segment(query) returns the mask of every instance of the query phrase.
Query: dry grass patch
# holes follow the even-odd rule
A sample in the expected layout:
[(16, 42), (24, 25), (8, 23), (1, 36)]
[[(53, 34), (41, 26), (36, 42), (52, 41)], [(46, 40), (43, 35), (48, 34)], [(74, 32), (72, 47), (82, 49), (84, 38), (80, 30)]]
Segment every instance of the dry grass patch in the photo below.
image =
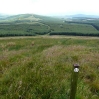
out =
[(5, 45), (9, 47), (10, 46), (15, 46), (17, 44), (14, 42), (9, 42)]
[(57, 57), (61, 55), (62, 46), (53, 46), (43, 51), (43, 55), (47, 57), (45, 58), (48, 58)]

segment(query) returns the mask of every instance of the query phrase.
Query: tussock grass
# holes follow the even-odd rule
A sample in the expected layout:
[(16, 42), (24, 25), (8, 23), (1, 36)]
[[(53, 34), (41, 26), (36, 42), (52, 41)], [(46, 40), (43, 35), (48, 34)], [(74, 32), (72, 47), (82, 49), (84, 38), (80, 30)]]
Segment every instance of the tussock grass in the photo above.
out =
[[(99, 97), (99, 59), (99, 39), (85, 39), (75, 38), (77, 39), (71, 38), (42, 38), (38, 37), (40, 38), (30, 38), (10, 39), (1, 39), (0, 42), (0, 94), (0, 99), (69, 99), (70, 93), (71, 75), (72, 65), (75, 63), (79, 63), (81, 67), (80, 68), (77, 92), (76, 99), (98, 99)], [(5, 47), (1, 46), (5, 45)]]

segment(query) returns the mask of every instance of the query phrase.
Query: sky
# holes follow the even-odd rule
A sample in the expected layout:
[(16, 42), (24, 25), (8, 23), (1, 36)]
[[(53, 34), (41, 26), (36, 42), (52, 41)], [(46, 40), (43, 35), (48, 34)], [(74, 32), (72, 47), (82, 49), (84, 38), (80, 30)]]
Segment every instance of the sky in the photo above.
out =
[(99, 15), (99, 0), (0, 0), (0, 13), (5, 14), (22, 14), (29, 13), (27, 14), (31, 13), (40, 15), (54, 15), (52, 16), (61, 15), (59, 16), (63, 15), (67, 15), (80, 14), (95, 15)]

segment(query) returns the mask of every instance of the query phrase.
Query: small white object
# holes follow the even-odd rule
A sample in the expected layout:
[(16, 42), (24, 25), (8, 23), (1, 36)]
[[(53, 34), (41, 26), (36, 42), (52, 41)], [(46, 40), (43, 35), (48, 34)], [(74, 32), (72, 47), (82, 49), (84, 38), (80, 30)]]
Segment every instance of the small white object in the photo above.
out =
[(75, 67), (74, 72), (79, 72), (79, 70), (80, 69), (76, 68)]

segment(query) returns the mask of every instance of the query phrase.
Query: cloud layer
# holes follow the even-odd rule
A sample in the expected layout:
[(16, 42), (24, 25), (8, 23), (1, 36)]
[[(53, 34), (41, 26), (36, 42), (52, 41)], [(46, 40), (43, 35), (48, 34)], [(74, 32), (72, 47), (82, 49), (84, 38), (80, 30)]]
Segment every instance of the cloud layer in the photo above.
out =
[(28, 13), (32, 13), (44, 15), (48, 15), (53, 14), (53, 15), (60, 14), (74, 14), (79, 13), (90, 14), (94, 14), (99, 15), (99, 10), (98, 10), (99, 8), (98, 3), (99, 5), (99, 0), (0, 0), (0, 13), (13, 14)]

